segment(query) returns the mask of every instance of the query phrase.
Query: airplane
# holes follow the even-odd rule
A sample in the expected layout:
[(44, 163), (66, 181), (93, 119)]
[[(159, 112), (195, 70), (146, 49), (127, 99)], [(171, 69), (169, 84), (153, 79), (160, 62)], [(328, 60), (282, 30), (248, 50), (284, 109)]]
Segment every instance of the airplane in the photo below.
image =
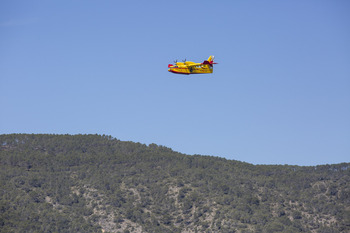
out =
[(218, 63), (214, 63), (214, 56), (211, 55), (209, 58), (202, 63), (197, 63), (189, 61), (184, 60), (183, 62), (179, 62), (175, 61), (174, 64), (169, 64), (168, 67), (168, 71), (173, 73), (186, 75), (193, 74), (213, 73), (213, 64), (217, 64)]

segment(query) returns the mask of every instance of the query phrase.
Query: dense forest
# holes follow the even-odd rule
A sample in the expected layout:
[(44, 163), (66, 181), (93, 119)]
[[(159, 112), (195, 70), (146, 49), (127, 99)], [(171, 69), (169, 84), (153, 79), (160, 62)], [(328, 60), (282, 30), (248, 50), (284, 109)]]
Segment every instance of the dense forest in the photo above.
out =
[(0, 136), (0, 232), (292, 232), (350, 232), (350, 163), (307, 167), (283, 165), (256, 165), (211, 156), (187, 155), (176, 152), (166, 147), (153, 144), (147, 145), (139, 143), (121, 141), (106, 135), (58, 135), (13, 134)]

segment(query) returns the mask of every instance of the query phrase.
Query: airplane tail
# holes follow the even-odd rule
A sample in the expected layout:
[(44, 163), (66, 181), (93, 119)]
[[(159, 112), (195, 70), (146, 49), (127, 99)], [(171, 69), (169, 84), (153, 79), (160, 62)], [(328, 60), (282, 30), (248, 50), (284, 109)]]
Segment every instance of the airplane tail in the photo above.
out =
[(214, 63), (214, 56), (212, 55), (210, 56), (209, 57), (209, 58), (201, 64), (208, 64), (209, 65), (216, 64), (218, 63)]

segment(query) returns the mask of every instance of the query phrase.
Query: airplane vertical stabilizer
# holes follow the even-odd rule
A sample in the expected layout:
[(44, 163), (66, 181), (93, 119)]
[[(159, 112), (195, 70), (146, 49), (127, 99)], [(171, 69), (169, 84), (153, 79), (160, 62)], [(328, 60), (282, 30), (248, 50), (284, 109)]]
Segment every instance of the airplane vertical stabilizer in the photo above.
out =
[(207, 61), (209, 62), (214, 61), (214, 56), (212, 54), (208, 59)]

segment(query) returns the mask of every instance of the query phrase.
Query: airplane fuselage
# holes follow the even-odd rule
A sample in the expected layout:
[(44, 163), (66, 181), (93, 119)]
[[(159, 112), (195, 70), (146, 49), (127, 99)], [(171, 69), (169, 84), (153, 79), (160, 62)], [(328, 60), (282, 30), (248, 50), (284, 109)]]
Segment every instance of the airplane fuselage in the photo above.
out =
[(189, 61), (180, 62), (176, 62), (173, 64), (169, 64), (168, 67), (168, 71), (174, 73), (179, 74), (183, 74), (187, 75), (192, 74), (198, 74), (213, 73), (213, 64), (217, 64), (218, 63), (214, 63), (214, 56), (210, 56), (209, 58), (202, 63), (197, 63)]
[(190, 74), (196, 74), (209, 73), (213, 73), (213, 67), (210, 65), (205, 65), (198, 63), (198, 65), (194, 65), (197, 63), (184, 62), (186, 63), (179, 62), (177, 63), (174, 64), (176, 65), (170, 66), (169, 64), (168, 71), (173, 73), (189, 75)]

